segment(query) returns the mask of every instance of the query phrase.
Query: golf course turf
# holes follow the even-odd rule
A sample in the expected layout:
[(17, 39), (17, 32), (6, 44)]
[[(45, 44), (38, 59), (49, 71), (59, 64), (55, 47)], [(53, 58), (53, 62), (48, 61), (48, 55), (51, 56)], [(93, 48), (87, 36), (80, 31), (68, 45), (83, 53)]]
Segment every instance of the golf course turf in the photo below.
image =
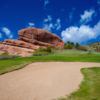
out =
[[(39, 56), (25, 57), (24, 58), (20, 57), (13, 58), (9, 59), (0, 60), (0, 74), (2, 74), (16, 70), (20, 69), (31, 63), (36, 62), (60, 62), (58, 61), (63, 62), (95, 62), (100, 63), (100, 53), (91, 53), (85, 52), (74, 50), (63, 50), (65, 51), (60, 51), (53, 54), (51, 54), (43, 56)], [(84, 76), (84, 79), (81, 84), (79, 89), (75, 92), (74, 92), (70, 95), (63, 98), (57, 99), (60, 100), (99, 100), (100, 98), (100, 94), (99, 96), (100, 90), (100, 70), (99, 66), (97, 67), (93, 66), (96, 68), (83, 68), (81, 71)]]

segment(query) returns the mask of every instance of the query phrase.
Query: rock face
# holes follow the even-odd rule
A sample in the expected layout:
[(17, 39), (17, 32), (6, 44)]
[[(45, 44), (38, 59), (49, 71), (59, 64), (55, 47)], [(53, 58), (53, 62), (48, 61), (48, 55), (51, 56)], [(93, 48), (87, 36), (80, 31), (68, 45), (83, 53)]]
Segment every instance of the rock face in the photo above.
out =
[(9, 45), (4, 44), (0, 44), (0, 50), (5, 52), (11, 55), (15, 55), (24, 57), (29, 56), (31, 56), (34, 51), (33, 49), (22, 48), (20, 47)]
[(19, 31), (19, 40), (22, 40), (36, 45), (45, 46), (51, 46), (58, 47), (56, 46), (60, 47), (63, 47), (64, 44), (62, 40), (57, 36), (47, 31), (35, 28), (26, 28), (28, 29), (23, 29)]
[(63, 48), (64, 44), (64, 42), (57, 36), (47, 31), (41, 29), (33, 28), (25, 28), (27, 29), (23, 29), (18, 32), (19, 37), (18, 40), (6, 40), (0, 44), (0, 50), (2, 51), (9, 52), (7, 53), (21, 56), (29, 56), (36, 50), (40, 48), (45, 48), (49, 46), (54, 47), (56, 47)]

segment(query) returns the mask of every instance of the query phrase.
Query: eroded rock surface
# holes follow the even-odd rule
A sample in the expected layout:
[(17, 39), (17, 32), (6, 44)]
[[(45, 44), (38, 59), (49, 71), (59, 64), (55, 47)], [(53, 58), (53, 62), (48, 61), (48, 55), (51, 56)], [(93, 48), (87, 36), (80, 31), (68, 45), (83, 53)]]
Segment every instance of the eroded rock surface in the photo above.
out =
[(33, 28), (25, 28), (27, 29), (23, 29), (19, 31), (19, 40), (22, 40), (27, 42), (32, 43), (36, 45), (45, 46), (52, 46), (57, 47), (57, 46), (61, 48), (64, 46), (64, 42), (57, 36), (47, 31), (41, 29)]

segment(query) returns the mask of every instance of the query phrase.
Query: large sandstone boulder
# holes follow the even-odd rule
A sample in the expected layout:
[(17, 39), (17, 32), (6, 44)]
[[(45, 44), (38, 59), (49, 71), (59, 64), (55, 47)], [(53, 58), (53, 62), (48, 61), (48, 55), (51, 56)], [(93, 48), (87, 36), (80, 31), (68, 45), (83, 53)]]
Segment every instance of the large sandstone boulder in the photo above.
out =
[(64, 42), (57, 36), (47, 31), (41, 29), (33, 28), (28, 28), (20, 30), (18, 34), (19, 34), (19, 40), (21, 40), (31, 43), (42, 46), (51, 46), (63, 48), (64, 44)]

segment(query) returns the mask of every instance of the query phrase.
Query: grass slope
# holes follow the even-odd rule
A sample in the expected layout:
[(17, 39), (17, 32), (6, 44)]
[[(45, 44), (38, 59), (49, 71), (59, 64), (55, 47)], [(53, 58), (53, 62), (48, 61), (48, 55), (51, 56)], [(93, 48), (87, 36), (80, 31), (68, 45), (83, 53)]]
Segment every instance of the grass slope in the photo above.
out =
[(84, 68), (81, 70), (84, 76), (84, 79), (81, 84), (79, 90), (78, 90), (70, 95), (70, 96), (63, 98), (58, 99), (61, 100), (100, 100), (100, 68), (96, 67), (94, 68)]
[(65, 50), (61, 51), (58, 51), (52, 54), (51, 54), (44, 56), (35, 56), (22, 58), (20, 57), (14, 58), (12, 59), (0, 60), (0, 74), (4, 74), (4, 73), (8, 72), (22, 68), (26, 65), (33, 62), (43, 62), (54, 61), (58, 61), (71, 62), (71, 61), (75, 62), (79, 61), (77, 62), (100, 62), (100, 53), (96, 54), (97, 53), (89, 54), (88, 52), (84, 52), (75, 50)]

